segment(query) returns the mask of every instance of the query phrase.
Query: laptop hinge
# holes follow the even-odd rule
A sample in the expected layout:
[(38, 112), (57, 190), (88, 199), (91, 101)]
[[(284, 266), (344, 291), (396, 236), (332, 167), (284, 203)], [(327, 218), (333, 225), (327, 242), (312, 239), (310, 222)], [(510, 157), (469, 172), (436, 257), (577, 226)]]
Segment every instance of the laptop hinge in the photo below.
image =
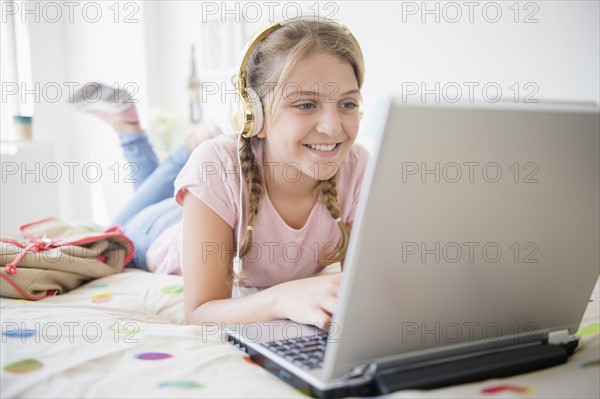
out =
[(533, 343), (509, 348), (504, 348), (494, 351), (486, 351), (474, 356), (449, 358), (447, 362), (442, 362), (419, 365), (409, 368), (404, 365), (398, 367), (382, 368), (374, 377), (374, 381), (378, 394), (386, 394), (405, 389), (430, 389), (470, 382), (480, 381), (492, 378), (501, 378), (542, 369), (560, 364), (565, 363), (569, 355), (569, 349), (564, 345), (545, 345)]
[(551, 331), (548, 335), (548, 344), (555, 345), (567, 344), (573, 340), (573, 338), (569, 333), (567, 329), (562, 329), (564, 330)]
[(345, 380), (350, 380), (354, 379), (361, 378), (371, 379), (377, 370), (377, 363), (369, 363), (355, 366), (343, 375), (342, 378)]

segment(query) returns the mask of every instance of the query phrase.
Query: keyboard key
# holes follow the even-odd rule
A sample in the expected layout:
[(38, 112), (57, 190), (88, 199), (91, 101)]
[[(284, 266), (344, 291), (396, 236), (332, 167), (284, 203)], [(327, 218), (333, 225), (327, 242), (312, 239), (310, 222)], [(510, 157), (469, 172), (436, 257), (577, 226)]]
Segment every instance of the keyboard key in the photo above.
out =
[(296, 365), (305, 369), (311, 369), (321, 367), (327, 341), (327, 334), (315, 334), (317, 335), (274, 341), (261, 344), (271, 351)]

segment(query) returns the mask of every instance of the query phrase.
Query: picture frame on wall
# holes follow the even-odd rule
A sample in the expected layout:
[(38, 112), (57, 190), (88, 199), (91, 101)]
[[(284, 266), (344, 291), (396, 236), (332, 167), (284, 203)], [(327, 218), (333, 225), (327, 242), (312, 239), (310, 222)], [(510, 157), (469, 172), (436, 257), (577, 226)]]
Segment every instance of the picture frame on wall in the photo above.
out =
[(199, 72), (202, 77), (224, 78), (233, 74), (244, 42), (244, 34), (243, 23), (230, 20), (224, 21), (218, 18), (213, 18), (205, 21), (200, 24), (200, 35), (198, 43), (199, 53)]

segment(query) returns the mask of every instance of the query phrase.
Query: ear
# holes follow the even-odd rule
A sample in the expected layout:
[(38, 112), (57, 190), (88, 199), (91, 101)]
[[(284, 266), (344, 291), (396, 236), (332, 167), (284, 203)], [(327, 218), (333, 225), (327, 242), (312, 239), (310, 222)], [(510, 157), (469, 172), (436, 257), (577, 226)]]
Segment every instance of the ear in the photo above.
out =
[(266, 132), (269, 122), (268, 118), (267, 117), (267, 112), (263, 106), (262, 111), (263, 109), (262, 127), (260, 131), (258, 132), (256, 136), (259, 138), (263, 139), (267, 136)]

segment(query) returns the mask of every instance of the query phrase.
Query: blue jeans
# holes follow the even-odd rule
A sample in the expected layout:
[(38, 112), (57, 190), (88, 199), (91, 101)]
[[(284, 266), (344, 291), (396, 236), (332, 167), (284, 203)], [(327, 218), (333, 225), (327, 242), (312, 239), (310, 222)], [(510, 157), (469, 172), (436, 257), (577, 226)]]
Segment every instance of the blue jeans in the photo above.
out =
[(182, 208), (174, 201), (174, 180), (190, 156), (190, 151), (185, 146), (181, 145), (166, 159), (160, 165), (146, 134), (125, 132), (119, 134), (121, 145), (126, 159), (137, 169), (133, 177), (136, 180), (134, 184), (135, 191), (133, 195), (111, 224), (120, 226), (124, 234), (133, 241), (135, 248), (134, 258), (127, 266), (147, 270), (146, 254), (150, 246), (159, 235), (167, 228), (182, 220)]

